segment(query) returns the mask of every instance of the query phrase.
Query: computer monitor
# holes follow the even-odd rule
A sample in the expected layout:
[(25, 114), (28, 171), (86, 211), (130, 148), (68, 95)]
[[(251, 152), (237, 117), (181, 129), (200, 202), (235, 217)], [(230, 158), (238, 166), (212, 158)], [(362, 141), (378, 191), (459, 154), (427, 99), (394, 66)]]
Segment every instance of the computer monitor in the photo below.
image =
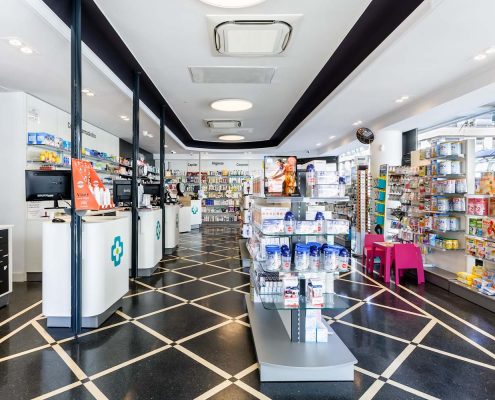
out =
[(144, 194), (148, 194), (153, 196), (158, 197), (160, 196), (160, 184), (145, 184), (144, 186), (143, 184)]
[(132, 201), (131, 190), (131, 180), (113, 180), (113, 199), (115, 204), (122, 203), (127, 203)]
[(71, 171), (67, 170), (54, 170), (50, 171), (26, 170), (25, 175), (26, 201), (33, 201), (54, 200), (54, 208), (60, 208), (58, 202), (60, 200), (71, 200)]

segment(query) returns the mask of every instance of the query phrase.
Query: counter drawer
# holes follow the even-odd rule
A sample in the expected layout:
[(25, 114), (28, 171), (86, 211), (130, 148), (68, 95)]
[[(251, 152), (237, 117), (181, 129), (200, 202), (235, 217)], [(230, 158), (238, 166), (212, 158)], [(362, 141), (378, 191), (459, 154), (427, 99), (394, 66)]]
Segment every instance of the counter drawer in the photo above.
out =
[(1, 230), (0, 231), (0, 246), (5, 243), (8, 243), (8, 231), (7, 229), (3, 229)]
[(6, 264), (4, 266), (3, 262), (0, 262), (0, 295), (1, 295), (9, 291), (9, 276), (8, 259)]

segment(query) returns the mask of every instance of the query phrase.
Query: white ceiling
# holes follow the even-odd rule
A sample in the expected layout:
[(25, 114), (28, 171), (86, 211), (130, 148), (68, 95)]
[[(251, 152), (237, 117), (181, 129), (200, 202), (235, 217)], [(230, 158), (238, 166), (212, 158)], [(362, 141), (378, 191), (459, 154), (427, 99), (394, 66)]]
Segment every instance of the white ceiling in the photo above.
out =
[[(207, 32), (206, 14), (232, 14), (232, 10), (224, 10), (208, 6), (196, 0), (148, 0), (144, 8), (142, 2), (127, 0), (97, 0), (97, 2), (194, 138), (204, 140), (215, 139), (203, 125), (203, 119), (240, 117), (253, 132), (249, 140), (267, 139), (271, 136), (369, 2), (354, 0), (269, 0), (262, 5), (234, 11), (238, 13), (299, 13), (304, 15), (285, 57), (241, 58), (217, 57), (212, 55)], [(278, 149), (254, 149), (252, 153), (293, 153), (300, 155), (336, 154), (353, 146), (355, 127), (351, 124), (358, 120), (374, 130), (389, 128), (404, 130), (429, 126), (463, 114), (469, 114), (495, 99), (495, 54), (480, 62), (475, 62), (472, 57), (495, 44), (495, 25), (491, 22), (495, 11), (495, 2), (491, 0), (478, 0), (474, 3), (463, 0), (426, 0), (423, 5), (382, 44), (343, 84), (318, 107)], [(40, 98), (66, 111), (70, 110), (70, 60), (69, 29), (39, 0), (3, 0), (0, 18), (0, 90), (21, 90)], [(127, 140), (131, 139), (131, 123), (122, 121), (118, 115), (131, 115), (132, 103), (129, 90), (87, 48), (83, 45), (83, 82), (97, 94), (94, 98), (83, 97), (83, 119)], [(272, 84), (192, 84), (188, 66), (275, 66), (277, 70)], [(211, 101), (223, 97), (245, 97), (254, 101), (255, 105), (251, 111), (231, 115), (215, 112), (207, 107)], [(154, 139), (141, 137), (142, 148), (157, 153), (159, 148), (157, 118), (143, 108), (140, 114), (141, 128), (155, 135)], [(35, 49), (38, 54), (25, 56), (1, 39), (12, 36), (22, 39)], [(181, 153), (190, 153), (167, 135), (168, 149)], [(410, 101), (397, 105), (394, 100), (403, 95), (411, 96)]]
[[(97, 4), (162, 94), (194, 139), (212, 141), (218, 138), (205, 127), (203, 120), (215, 118), (234, 118), (243, 120), (244, 127), (254, 129), (245, 136), (248, 141), (269, 139), (301, 96), (369, 4), (371, 0), (270, 0), (257, 6), (236, 10), (213, 7), (196, 0), (149, 0), (145, 2), (130, 0), (96, 0)], [(288, 49), (284, 55), (273, 57), (251, 57), (247, 58), (216, 56), (209, 43), (213, 34), (208, 28), (207, 15), (225, 15), (224, 21), (247, 14), (252, 15), (273, 14), (303, 14), (302, 18), (296, 26)], [(188, 68), (192, 66), (269, 66), (277, 68), (272, 84), (193, 84)], [(255, 104), (251, 110), (238, 113), (225, 113), (212, 110), (208, 105), (213, 101), (222, 98), (246, 98)]]
[[(62, 32), (41, 16), (38, 10), (52, 14), (40, 0), (2, 0), (2, 10), (0, 14), (0, 88), (4, 91), (23, 91), (41, 99), (65, 111), (70, 112), (70, 29), (63, 25)], [(83, 87), (87, 87), (94, 91), (95, 97), (83, 96), (83, 119), (123, 139), (132, 140), (132, 122), (120, 120), (120, 115), (132, 116), (132, 100), (129, 96), (131, 91), (126, 93), (94, 64), (97, 60), (88, 49), (83, 48), (82, 73)], [(157, 153), (159, 146), (159, 127), (156, 120), (141, 110), (140, 115), (140, 131), (146, 130), (154, 135), (153, 139), (141, 135), (140, 140), (142, 149)], [(25, 55), (1, 38), (17, 37), (35, 49), (37, 54)], [(182, 151), (181, 147), (167, 135), (168, 150)]]
[[(356, 127), (351, 124), (361, 119), (363, 125), (375, 130), (390, 128), (404, 130), (427, 127), (464, 114), (472, 114), (479, 106), (495, 100), (495, 93), (492, 88), (491, 100), (487, 98), (487, 93), (468, 96), (470, 100), (456, 101), (455, 108), (452, 102), (479, 88), (479, 77), (486, 74), (485, 85), (495, 81), (495, 54), (480, 62), (472, 60), (474, 56), (495, 44), (495, 25), (492, 20), (495, 13), (495, 0), (478, 0), (474, 2), (462, 0), (443, 0), (439, 1), (426, 1), (409, 20), (396, 32), (364, 63), (359, 72), (345, 82), (334, 95), (329, 96), (316, 112), (306, 120), (282, 146), (285, 152), (300, 149), (301, 137), (305, 138), (308, 148), (322, 142), (321, 152), (338, 154), (340, 147), (353, 139)], [(411, 99), (398, 105), (395, 100), (404, 95), (409, 95)], [(333, 140), (328, 139), (332, 134), (336, 136)], [(443, 104), (442, 110), (435, 110)]]

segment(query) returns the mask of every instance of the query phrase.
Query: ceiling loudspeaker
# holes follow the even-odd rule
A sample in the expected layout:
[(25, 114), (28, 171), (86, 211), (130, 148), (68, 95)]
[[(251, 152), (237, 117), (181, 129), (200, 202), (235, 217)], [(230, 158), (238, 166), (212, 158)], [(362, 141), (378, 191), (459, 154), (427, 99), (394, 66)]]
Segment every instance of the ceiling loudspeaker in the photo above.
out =
[(357, 129), (356, 134), (358, 141), (364, 144), (371, 144), (374, 140), (374, 135), (372, 131), (368, 128), (362, 127)]

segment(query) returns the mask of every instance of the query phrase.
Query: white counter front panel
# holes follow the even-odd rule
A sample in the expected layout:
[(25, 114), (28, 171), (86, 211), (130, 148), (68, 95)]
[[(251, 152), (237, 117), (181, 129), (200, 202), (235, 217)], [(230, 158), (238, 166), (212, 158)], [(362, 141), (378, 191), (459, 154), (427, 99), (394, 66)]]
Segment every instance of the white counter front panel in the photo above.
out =
[(162, 223), (162, 212), (160, 208), (155, 210), (139, 210), (139, 246), (138, 251), (139, 265), (139, 269), (151, 269), (155, 267), (161, 259), (162, 255), (162, 249), (161, 251), (163, 230)]
[(201, 206), (202, 201), (200, 200), (191, 200), (191, 224), (192, 226), (201, 225), (202, 223), (202, 204)]
[[(100, 315), (125, 295), (129, 289), (128, 271), (130, 266), (131, 245), (128, 226), (128, 218), (122, 217), (84, 217), (88, 222), (83, 222), (82, 249), (82, 317), (90, 317)], [(70, 287), (71, 289), (70, 228), (70, 223), (60, 223), (44, 222), (43, 230), (43, 314), (49, 317), (65, 317), (70, 316), (71, 308)]]

